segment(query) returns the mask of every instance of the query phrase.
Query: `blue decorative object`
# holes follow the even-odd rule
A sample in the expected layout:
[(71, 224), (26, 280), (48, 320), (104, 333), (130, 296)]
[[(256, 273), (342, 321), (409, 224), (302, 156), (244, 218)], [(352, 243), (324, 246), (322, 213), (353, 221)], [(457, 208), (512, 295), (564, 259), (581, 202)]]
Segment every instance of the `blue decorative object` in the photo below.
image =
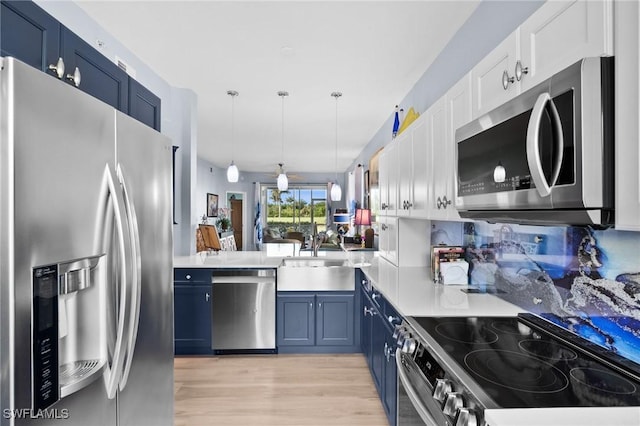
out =
[(395, 108), (394, 121), (392, 133), (392, 137), (395, 138), (398, 132), (398, 130), (400, 126), (399, 113), (398, 109), (398, 105), (396, 105)]

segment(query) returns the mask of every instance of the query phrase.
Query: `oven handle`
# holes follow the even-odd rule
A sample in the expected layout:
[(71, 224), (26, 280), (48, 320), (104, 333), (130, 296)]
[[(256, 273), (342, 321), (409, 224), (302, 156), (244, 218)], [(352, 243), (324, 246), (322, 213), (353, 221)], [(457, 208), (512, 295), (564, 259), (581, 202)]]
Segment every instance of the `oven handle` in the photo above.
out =
[(399, 378), (413, 406), (420, 417), (424, 421), (426, 425), (436, 425), (438, 424), (421, 402), (415, 390), (409, 380), (401, 361), (402, 353), (400, 349), (396, 349), (396, 354), (395, 359)]
[[(528, 166), (530, 170), (532, 179), (540, 196), (545, 197), (549, 196), (558, 179), (563, 158), (563, 153), (564, 143), (560, 118), (556, 107), (549, 93), (541, 93), (537, 99), (532, 111), (527, 130), (526, 145)], [(551, 116), (553, 122), (554, 136), (556, 152), (556, 160), (554, 166), (551, 182), (546, 181), (542, 167), (539, 150), (540, 126), (546, 104), (550, 104)]]

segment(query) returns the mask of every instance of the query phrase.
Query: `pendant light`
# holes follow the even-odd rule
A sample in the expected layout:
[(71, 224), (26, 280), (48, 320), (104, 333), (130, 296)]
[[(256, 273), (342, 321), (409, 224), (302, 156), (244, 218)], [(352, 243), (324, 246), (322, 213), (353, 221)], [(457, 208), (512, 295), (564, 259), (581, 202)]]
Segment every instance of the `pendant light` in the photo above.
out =
[(231, 162), (227, 170), (227, 179), (229, 183), (233, 183), (238, 182), (239, 176), (239, 171), (233, 160), (234, 156), (234, 104), (235, 98), (239, 93), (233, 90), (226, 91), (232, 100), (231, 117), (231, 139), (232, 157)]
[(283, 168), (284, 148), (284, 98), (290, 94), (285, 91), (280, 91), (276, 94), (281, 97), (282, 101), (282, 134), (281, 157), (282, 161), (279, 165), (279, 174), (277, 180), (277, 184), (278, 190), (282, 192), (287, 191), (288, 187), (288, 179), (286, 174)]
[(338, 182), (338, 168), (337, 164), (338, 152), (338, 99), (342, 96), (342, 92), (332, 92), (331, 96), (335, 98), (336, 102), (336, 120), (335, 153), (335, 180), (331, 187), (330, 195), (331, 197), (331, 201), (341, 201), (342, 194), (342, 190)]

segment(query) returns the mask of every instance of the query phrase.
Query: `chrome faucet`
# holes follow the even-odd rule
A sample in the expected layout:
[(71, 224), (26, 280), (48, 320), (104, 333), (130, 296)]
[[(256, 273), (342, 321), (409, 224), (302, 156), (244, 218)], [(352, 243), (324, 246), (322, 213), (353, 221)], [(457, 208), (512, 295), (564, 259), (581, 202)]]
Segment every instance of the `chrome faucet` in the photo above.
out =
[(320, 240), (317, 229), (317, 225), (314, 221), (311, 240), (311, 245), (313, 257), (318, 257), (318, 249), (320, 245)]

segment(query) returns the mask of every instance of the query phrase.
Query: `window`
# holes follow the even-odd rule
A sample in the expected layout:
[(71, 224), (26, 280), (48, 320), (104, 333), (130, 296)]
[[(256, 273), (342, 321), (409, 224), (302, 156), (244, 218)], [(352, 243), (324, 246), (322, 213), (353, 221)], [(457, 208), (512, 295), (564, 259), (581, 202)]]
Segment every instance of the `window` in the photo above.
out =
[(327, 188), (323, 185), (302, 185), (294, 186), (290, 185), (287, 191), (280, 192), (275, 186), (263, 186), (262, 193), (266, 207), (265, 226), (279, 231), (282, 236), (288, 231), (298, 231), (309, 237), (312, 233), (312, 223), (317, 223), (318, 232), (326, 230), (327, 216)]

